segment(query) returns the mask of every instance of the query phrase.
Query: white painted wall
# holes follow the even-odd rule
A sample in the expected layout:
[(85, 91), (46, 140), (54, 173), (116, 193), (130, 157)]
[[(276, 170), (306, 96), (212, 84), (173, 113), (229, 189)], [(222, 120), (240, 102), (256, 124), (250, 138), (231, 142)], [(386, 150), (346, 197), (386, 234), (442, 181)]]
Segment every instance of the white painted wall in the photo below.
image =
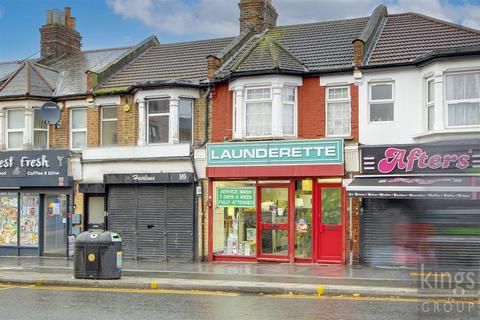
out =
[[(404, 144), (473, 137), (480, 137), (480, 128), (447, 128), (447, 111), (444, 101), (444, 77), (446, 73), (455, 71), (480, 70), (480, 58), (463, 58), (440, 61), (421, 67), (415, 67), (393, 68), (377, 70), (364, 70), (361, 79), (357, 82), (359, 86), (359, 121), (360, 143), (369, 145), (392, 144)], [(395, 91), (394, 122), (369, 122), (369, 86), (369, 82), (394, 81)], [(427, 118), (425, 104), (425, 79), (430, 76), (435, 76), (435, 120), (434, 131), (427, 133)]]

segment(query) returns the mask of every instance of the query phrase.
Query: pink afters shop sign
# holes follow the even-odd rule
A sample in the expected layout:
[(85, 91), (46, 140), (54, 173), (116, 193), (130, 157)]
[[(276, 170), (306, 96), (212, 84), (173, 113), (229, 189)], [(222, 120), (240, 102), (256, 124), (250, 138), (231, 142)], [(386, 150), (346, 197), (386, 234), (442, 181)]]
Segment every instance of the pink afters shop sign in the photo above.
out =
[(372, 147), (366, 147), (362, 148), (362, 169), (363, 173), (374, 174), (392, 174), (453, 173), (464, 174), (469, 173), (476, 174), (480, 174), (480, 141), (477, 143), (467, 144), (463, 141), (456, 144), (452, 143), (445, 145), (436, 144), (432, 145), (402, 146)]

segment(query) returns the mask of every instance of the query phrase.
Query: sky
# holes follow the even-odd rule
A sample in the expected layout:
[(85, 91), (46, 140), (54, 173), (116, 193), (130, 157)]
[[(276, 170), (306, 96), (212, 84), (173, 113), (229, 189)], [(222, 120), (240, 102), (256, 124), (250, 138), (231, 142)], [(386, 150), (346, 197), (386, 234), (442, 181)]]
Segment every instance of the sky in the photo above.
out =
[[(38, 57), (40, 46), (39, 27), (45, 23), (47, 9), (70, 7), (77, 22), (77, 28), (82, 36), (82, 50), (135, 45), (151, 35), (156, 35), (161, 43), (165, 43), (230, 36), (238, 34), (239, 0), (63, 0), (0, 0), (0, 61), (22, 60), (28, 57)], [(387, 5), (389, 13), (395, 13), (415, 11), (480, 30), (480, 0), (272, 0), (279, 15), (278, 25), (283, 25), (368, 16), (376, 6), (382, 3)]]

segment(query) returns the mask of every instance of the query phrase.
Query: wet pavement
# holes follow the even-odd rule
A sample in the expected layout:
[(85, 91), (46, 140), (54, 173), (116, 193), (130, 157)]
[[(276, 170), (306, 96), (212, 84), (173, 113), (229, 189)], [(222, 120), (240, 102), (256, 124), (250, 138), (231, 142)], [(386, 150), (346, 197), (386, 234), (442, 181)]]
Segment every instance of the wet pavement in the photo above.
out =
[[(201, 262), (183, 263), (140, 261), (124, 261), (123, 275), (132, 276), (165, 277), (171, 278), (176, 277), (180, 278), (185, 277), (193, 279), (231, 280), (246, 281), (277, 281), (289, 283), (308, 283), (339, 284), (346, 283), (356, 285), (363, 285), (375, 283), (374, 285), (410, 287), (416, 286), (417, 277), (414, 275), (418, 272), (415, 268), (407, 269), (403, 268), (391, 269), (362, 267), (343, 265), (289, 264), (279, 263), (223, 263)], [(73, 261), (62, 258), (12, 258), (0, 257), (0, 270), (22, 270), (48, 272), (57, 272), (72, 273)]]
[(78, 320), (91, 319), (140, 319), (144, 320), (155, 319), (224, 319), (231, 320), (240, 319), (244, 320), (253, 319), (300, 319), (304, 320), (315, 319), (403, 319), (478, 319), (478, 305), (468, 313), (453, 317), (452, 312), (441, 312), (434, 314), (433, 312), (421, 313), (420, 302), (404, 299), (391, 300), (383, 299), (327, 298), (323, 299), (288, 296), (237, 295), (226, 293), (172, 292), (114, 291), (97, 291), (79, 288), (59, 288), (37, 287), (26, 288), (10, 287), (0, 287), (0, 313), (2, 319), (16, 320), (43, 319), (53, 320), (60, 319)]

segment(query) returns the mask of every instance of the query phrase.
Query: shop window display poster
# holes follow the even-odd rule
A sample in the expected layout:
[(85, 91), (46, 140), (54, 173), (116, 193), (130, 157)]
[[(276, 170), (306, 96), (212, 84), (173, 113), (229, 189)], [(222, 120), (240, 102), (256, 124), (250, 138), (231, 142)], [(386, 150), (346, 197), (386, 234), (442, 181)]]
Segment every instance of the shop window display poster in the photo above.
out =
[(9, 246), (17, 246), (17, 226), (18, 204), (18, 195), (4, 195), (0, 195), (0, 245)]
[(21, 203), (20, 228), (20, 246), (38, 246), (39, 222), (39, 196), (23, 196)]

